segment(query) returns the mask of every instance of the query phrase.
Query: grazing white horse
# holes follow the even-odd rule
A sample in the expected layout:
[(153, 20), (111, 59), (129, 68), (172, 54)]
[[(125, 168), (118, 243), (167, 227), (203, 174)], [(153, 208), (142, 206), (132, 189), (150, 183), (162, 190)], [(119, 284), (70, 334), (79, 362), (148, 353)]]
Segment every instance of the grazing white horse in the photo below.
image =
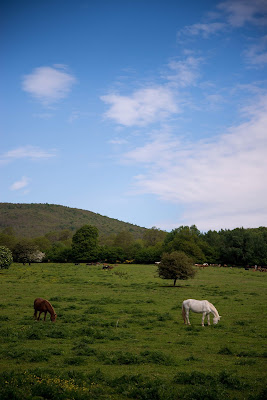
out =
[(207, 315), (208, 326), (209, 324), (210, 326), (210, 315), (208, 314), (212, 313), (213, 315), (213, 324), (217, 324), (221, 317), (213, 304), (206, 300), (202, 300), (202, 301), (192, 299), (188, 299), (183, 301), (182, 306), (182, 314), (184, 321), (185, 324), (191, 325), (189, 319), (189, 311), (191, 310), (196, 313), (202, 313), (202, 326), (204, 326), (204, 320)]

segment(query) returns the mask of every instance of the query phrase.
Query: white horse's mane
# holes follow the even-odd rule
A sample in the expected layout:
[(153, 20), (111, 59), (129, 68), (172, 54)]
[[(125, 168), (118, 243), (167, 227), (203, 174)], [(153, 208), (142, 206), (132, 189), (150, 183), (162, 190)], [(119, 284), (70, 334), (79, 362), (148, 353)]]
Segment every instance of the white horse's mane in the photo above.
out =
[(213, 304), (209, 302), (209, 305), (210, 307), (214, 312), (216, 314), (216, 318), (219, 318), (219, 314), (216, 308)]

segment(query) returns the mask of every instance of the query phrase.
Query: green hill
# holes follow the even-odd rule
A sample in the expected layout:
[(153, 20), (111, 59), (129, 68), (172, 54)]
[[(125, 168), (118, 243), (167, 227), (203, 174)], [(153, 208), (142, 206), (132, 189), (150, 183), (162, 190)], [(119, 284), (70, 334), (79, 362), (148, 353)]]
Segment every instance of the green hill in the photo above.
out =
[(49, 204), (24, 204), (0, 203), (0, 231), (8, 227), (12, 227), (16, 236), (32, 238), (42, 236), (51, 231), (58, 231), (67, 229), (72, 231), (73, 233), (83, 225), (88, 224), (97, 227), (100, 235), (109, 235), (113, 233), (117, 233), (123, 231), (129, 231), (133, 234), (135, 238), (140, 238), (146, 229), (138, 226), (111, 218), (89, 211), (59, 205)]

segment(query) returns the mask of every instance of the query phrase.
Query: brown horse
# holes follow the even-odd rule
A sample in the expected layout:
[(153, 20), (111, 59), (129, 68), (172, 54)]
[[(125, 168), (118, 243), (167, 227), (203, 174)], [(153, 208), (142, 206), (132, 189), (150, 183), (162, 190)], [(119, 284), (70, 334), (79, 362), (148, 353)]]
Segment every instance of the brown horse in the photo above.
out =
[[(40, 298), (36, 298), (34, 302), (34, 317), (36, 321), (36, 318), (39, 322), (41, 313), (44, 312), (44, 320), (45, 322), (47, 312), (49, 312), (51, 316), (50, 318), (52, 322), (55, 322), (56, 320), (57, 315), (54, 310), (54, 309), (50, 303), (50, 302), (44, 299)], [(38, 318), (37, 316), (37, 312), (39, 312)]]

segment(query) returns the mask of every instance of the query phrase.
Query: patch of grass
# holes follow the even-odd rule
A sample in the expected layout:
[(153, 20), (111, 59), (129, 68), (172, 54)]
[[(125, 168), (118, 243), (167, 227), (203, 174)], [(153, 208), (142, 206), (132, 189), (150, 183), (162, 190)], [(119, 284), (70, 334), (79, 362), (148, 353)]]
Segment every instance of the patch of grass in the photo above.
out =
[(103, 308), (96, 306), (92, 306), (90, 307), (84, 311), (84, 314), (102, 314), (103, 312)]
[(45, 350), (41, 350), (35, 349), (37, 350), (29, 349), (25, 350), (20, 348), (14, 348), (9, 350), (4, 354), (5, 358), (12, 359), (16, 359), (23, 360), (31, 362), (39, 362), (48, 361), (50, 357), (50, 353)]
[(71, 357), (65, 358), (64, 362), (66, 365), (73, 366), (77, 366), (85, 364), (85, 360), (84, 357), (78, 356), (75, 356)]
[(80, 342), (76, 344), (72, 349), (76, 356), (91, 356), (96, 354), (96, 353), (95, 349), (89, 347), (87, 343), (81, 342)]
[(249, 321), (240, 320), (236, 320), (238, 321), (235, 321), (235, 325), (242, 326), (249, 326), (250, 325)]
[(190, 361), (188, 362), (195, 361), (202, 361), (198, 358), (197, 358), (193, 355), (190, 356), (185, 359), (185, 361)]
[(158, 315), (157, 320), (160, 321), (166, 321), (173, 320), (173, 316), (171, 315), (169, 314), (171, 313), (164, 313), (166, 314), (162, 314)]
[(236, 355), (239, 357), (257, 357), (259, 356), (258, 353), (252, 350), (248, 351), (242, 351), (237, 353)]
[(234, 363), (237, 365), (252, 365), (256, 364), (256, 360), (252, 359), (241, 359), (237, 361)]
[(175, 365), (175, 362), (172, 357), (163, 353), (159, 351), (151, 351), (147, 350), (140, 353), (141, 357), (143, 358), (143, 362), (148, 363), (150, 363), (164, 365), (168, 366), (169, 365)]
[(99, 353), (97, 356), (98, 360), (104, 362), (104, 364), (111, 364), (124, 365), (135, 364), (139, 364), (142, 362), (142, 358), (139, 356), (135, 354), (125, 351), (127, 352), (120, 351), (117, 351), (113, 352)]
[[(35, 396), (58, 400), (75, 399), (124, 400), (128, 398), (146, 400), (214, 399), (259, 400), (266, 381), (266, 354), (264, 350), (266, 336), (264, 313), (267, 300), (266, 280), (267, 274), (246, 274), (242, 269), (212, 268), (204, 270), (188, 283), (181, 281), (177, 289), (164, 285), (155, 273), (156, 265), (121, 265), (109, 274), (103, 274), (99, 268), (78, 268), (72, 264), (47, 264), (30, 265), (26, 279), (18, 279), (24, 270), (20, 265), (14, 263), (8, 271), (2, 271), (0, 285), (0, 301), (2, 312), (0, 331), (0, 349), (1, 355), (0, 372), (5, 371), (9, 387), (0, 388), (0, 399), (30, 400)], [(190, 313), (191, 326), (184, 326), (181, 314), (181, 303), (186, 298), (207, 299), (214, 304), (223, 317), (217, 326), (201, 328), (201, 314)], [(40, 296), (51, 301), (58, 315), (56, 323), (51, 323), (47, 314), (47, 321), (34, 322), (33, 317), (33, 299)], [(130, 278), (122, 279), (115, 271), (123, 271)], [(250, 293), (258, 293), (252, 303)], [(27, 380), (22, 374), (13, 371), (26, 371)], [(42, 275), (51, 276), (44, 281)], [(238, 304), (234, 299), (243, 299)]]
[(196, 371), (190, 372), (192, 373), (181, 372), (175, 375), (174, 379), (173, 377), (173, 382), (178, 384), (189, 385), (203, 385), (213, 383), (215, 382), (214, 377), (211, 375)]
[(69, 334), (67, 328), (59, 326), (55, 324), (53, 324), (53, 327), (47, 331), (46, 336), (49, 338), (63, 339), (68, 338)]
[(125, 375), (112, 381), (111, 385), (116, 388), (117, 391), (127, 398), (139, 399), (144, 400), (175, 400), (179, 398), (177, 389), (170, 385), (165, 381), (158, 378), (151, 379), (141, 375), (131, 375), (129, 376)]
[(224, 370), (218, 374), (218, 378), (217, 379), (219, 383), (220, 383), (226, 387), (231, 389), (235, 389), (240, 390), (240, 389), (248, 387), (248, 385), (242, 382), (241, 381), (240, 379), (227, 371)]
[(218, 352), (218, 354), (223, 355), (233, 355), (233, 351), (226, 346), (224, 347), (222, 347)]

